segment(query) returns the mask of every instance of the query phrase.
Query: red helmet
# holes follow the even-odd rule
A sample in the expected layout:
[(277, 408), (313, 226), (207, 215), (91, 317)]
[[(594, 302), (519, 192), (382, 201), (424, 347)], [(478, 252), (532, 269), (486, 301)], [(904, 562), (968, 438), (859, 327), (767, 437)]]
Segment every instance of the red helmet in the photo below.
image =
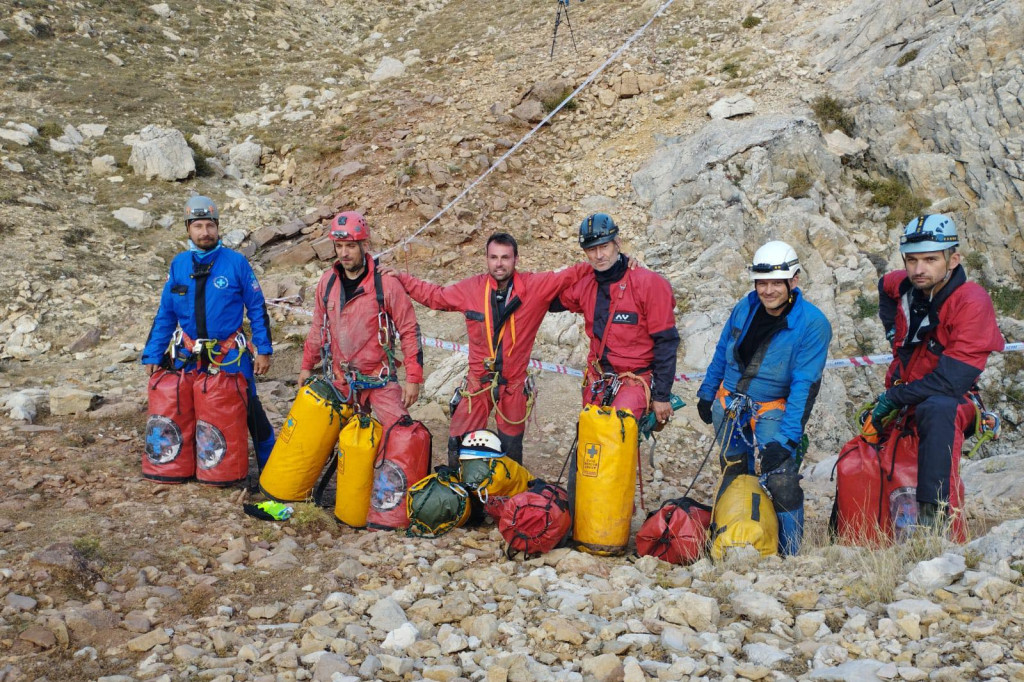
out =
[(366, 220), (360, 213), (353, 211), (347, 211), (338, 214), (331, 220), (329, 232), (330, 238), (335, 241), (363, 241), (369, 239), (369, 229)]

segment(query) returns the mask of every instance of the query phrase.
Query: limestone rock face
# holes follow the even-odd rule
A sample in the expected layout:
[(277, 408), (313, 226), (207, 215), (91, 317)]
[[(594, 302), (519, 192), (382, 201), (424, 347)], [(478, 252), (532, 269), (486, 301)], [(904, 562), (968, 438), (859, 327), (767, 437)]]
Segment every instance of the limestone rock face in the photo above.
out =
[(880, 1), (855, 3), (823, 22), (808, 43), (819, 50), (816, 67), (829, 76), (829, 86), (850, 102), (858, 136), (870, 140), (880, 162), (908, 179), (912, 188), (933, 201), (944, 200), (979, 250), (984, 249), (992, 273), (1024, 272), (1022, 257), (1024, 213), (1020, 200), (1024, 184), (1024, 143), (1019, 133), (1024, 120), (1024, 102), (1019, 95), (1024, 87), (1024, 34), (1018, 29), (1024, 21), (1024, 6), (1013, 0), (989, 0), (963, 5), (941, 2), (920, 6)]

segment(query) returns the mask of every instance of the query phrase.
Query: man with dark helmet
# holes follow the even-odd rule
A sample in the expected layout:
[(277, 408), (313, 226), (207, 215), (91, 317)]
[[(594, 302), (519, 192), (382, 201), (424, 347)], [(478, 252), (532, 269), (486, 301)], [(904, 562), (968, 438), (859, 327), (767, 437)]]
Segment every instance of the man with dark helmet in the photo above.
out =
[[(382, 278), (377, 264), (369, 252), (370, 233), (366, 218), (357, 211), (344, 211), (332, 218), (329, 234), (334, 243), (337, 261), (323, 273), (316, 288), (314, 317), (304, 347), (299, 380), (300, 386), (311, 376), (317, 364), (348, 401), (371, 411), (386, 430), (408, 414), (408, 408), (418, 399), (423, 377), (423, 362), (419, 327), (409, 296), (393, 278)], [(402, 363), (395, 358), (396, 342), (400, 339)], [(398, 368), (404, 364), (405, 381), (400, 385)]]
[(658, 422), (664, 425), (672, 416), (670, 397), (674, 379), (679, 338), (674, 315), (675, 300), (671, 286), (665, 278), (651, 270), (630, 267), (629, 258), (621, 252), (619, 228), (608, 214), (596, 213), (583, 220), (579, 232), (579, 243), (591, 266), (587, 275), (559, 295), (557, 308), (583, 314), (590, 345), (583, 391), (583, 404), (608, 405), (630, 409), (638, 420), (649, 410), (653, 411)]
[(872, 413), (873, 424), (882, 425), (898, 410), (913, 410), (919, 439), (917, 488), (918, 523), (940, 528), (960, 511), (950, 500), (962, 501), (962, 483), (959, 476), (960, 452), (965, 433), (974, 427), (976, 414), (972, 397), (977, 391), (976, 383), (991, 353), (1004, 349), (1004, 341), (997, 324), (991, 298), (981, 286), (967, 280), (957, 248), (959, 241), (955, 222), (948, 215), (923, 215), (908, 222), (899, 241), (905, 269), (887, 274), (879, 280), (879, 315), (895, 355), (886, 376), (886, 391), (879, 395)]
[[(185, 205), (185, 220), (189, 249), (174, 258), (141, 360), (151, 375), (161, 365), (169, 368), (198, 367), (202, 372), (210, 368), (216, 352), (216, 370), (242, 373), (248, 381), (248, 427), (255, 449), (258, 465), (261, 470), (274, 446), (274, 431), (257, 396), (254, 375), (264, 375), (269, 371), (273, 351), (269, 319), (263, 294), (254, 272), (244, 256), (222, 246), (219, 236), (219, 209), (209, 197), (195, 195)], [(243, 320), (246, 316), (250, 323), (252, 337), (246, 340), (242, 334)], [(227, 351), (221, 358), (220, 350)]]
[(818, 308), (807, 301), (798, 285), (801, 267), (795, 250), (783, 241), (769, 241), (755, 252), (750, 270), (755, 289), (737, 303), (724, 327), (704, 379), (697, 392), (699, 417), (707, 424), (714, 424), (717, 437), (722, 441), (723, 469), (759, 475), (766, 490), (771, 494), (779, 523), (779, 553), (785, 556), (797, 554), (802, 543), (804, 519), (803, 492), (800, 486), (800, 442), (819, 389), (832, 333), (830, 323)]

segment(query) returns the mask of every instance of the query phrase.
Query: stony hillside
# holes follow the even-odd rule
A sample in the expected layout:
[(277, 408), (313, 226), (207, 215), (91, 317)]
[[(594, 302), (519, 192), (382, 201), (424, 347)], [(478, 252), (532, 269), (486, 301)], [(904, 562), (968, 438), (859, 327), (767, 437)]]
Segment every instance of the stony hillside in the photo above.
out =
[[(608, 211), (622, 223), (630, 250), (671, 279), (677, 297), (682, 371), (702, 370), (731, 303), (749, 287), (742, 268), (758, 244), (771, 237), (790, 240), (804, 258), (807, 294), (834, 321), (833, 357), (885, 352), (873, 282), (898, 261), (893, 244), (901, 219), (926, 207), (953, 212), (964, 231), (967, 269), (993, 292), (1008, 341), (1022, 340), (1021, 237), (1022, 13), (1020, 0), (929, 3), (812, 0), (798, 4), (677, 0), (562, 111), (414, 240), (404, 242), (497, 161), (655, 14), (657, 2), (574, 1), (550, 57), (557, 2), (246, 0), (187, 3), (16, 0), (0, 9), (0, 229), (3, 300), (0, 325), (0, 481), (0, 682), (22, 680), (566, 679), (1023, 679), (1019, 433), (1024, 365), (1018, 353), (993, 358), (982, 385), (986, 398), (1005, 418), (1005, 437), (966, 469), (974, 544), (954, 548), (931, 538), (879, 553), (828, 546), (823, 534), (834, 486), (828, 479), (837, 446), (851, 435), (850, 417), (882, 387), (876, 370), (829, 371), (811, 430), (807, 548), (799, 558), (674, 567), (647, 559), (597, 559), (565, 550), (533, 561), (506, 561), (494, 528), (457, 532), (436, 543), (342, 530), (311, 507), (281, 526), (258, 522), (240, 513), (247, 492), (151, 486), (137, 477), (145, 386), (137, 361), (171, 257), (183, 246), (179, 210), (192, 190), (220, 201), (224, 239), (254, 260), (267, 294), (302, 306), (305, 291), (330, 258), (322, 221), (343, 207), (367, 213), (378, 251), (394, 247), (393, 264), (440, 282), (480, 271), (483, 239), (496, 228), (516, 234), (526, 269), (556, 268), (579, 258), (574, 227), (590, 211)], [(571, 439), (577, 384), (568, 378), (542, 374), (539, 414), (527, 431), (527, 462), (537, 474), (556, 477)], [(644, 475), (647, 506), (683, 491), (711, 442), (689, 407), (662, 438)], [(259, 390), (276, 425), (289, 407), (308, 319), (300, 310), (274, 308), (275, 363)], [(430, 349), (424, 398), (414, 411), (437, 435), (445, 432), (444, 404), (465, 363), (461, 356)], [(544, 325), (534, 356), (580, 366), (585, 350), (576, 320), (553, 315)], [(430, 337), (465, 340), (459, 316), (423, 313), (420, 324)], [(695, 489), (707, 499), (716, 481), (705, 470)], [(676, 391), (693, 404), (692, 383)]]

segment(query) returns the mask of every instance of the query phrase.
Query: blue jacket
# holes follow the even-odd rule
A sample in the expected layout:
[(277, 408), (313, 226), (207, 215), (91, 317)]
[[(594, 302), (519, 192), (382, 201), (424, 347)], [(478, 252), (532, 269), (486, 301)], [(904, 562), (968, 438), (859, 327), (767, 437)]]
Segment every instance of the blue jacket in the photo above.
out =
[[(142, 364), (159, 364), (177, 326), (192, 338), (228, 339), (242, 327), (243, 314), (249, 318), (251, 329), (251, 341), (259, 355), (271, 355), (273, 350), (270, 333), (270, 323), (263, 294), (252, 268), (244, 256), (227, 248), (219, 247), (208, 253), (189, 251), (178, 254), (172, 261), (168, 278), (163, 289), (159, 306), (141, 360)], [(211, 266), (204, 287), (197, 284), (203, 280), (192, 277), (196, 263)], [(225, 359), (229, 361), (238, 355), (234, 352)], [(205, 299), (204, 304), (197, 310), (199, 299)]]
[[(746, 394), (756, 402), (764, 402), (786, 398), (785, 412), (775, 439), (792, 452), (801, 439), (804, 424), (820, 383), (832, 334), (830, 323), (819, 309), (805, 300), (799, 288), (794, 288), (795, 301), (786, 318), (786, 326), (773, 336), (757, 374), (749, 384)], [(743, 373), (736, 353), (760, 304), (757, 294), (753, 290), (735, 306), (723, 330), (704, 380), (697, 392), (698, 398), (713, 400), (721, 383), (729, 391), (734, 391)]]

